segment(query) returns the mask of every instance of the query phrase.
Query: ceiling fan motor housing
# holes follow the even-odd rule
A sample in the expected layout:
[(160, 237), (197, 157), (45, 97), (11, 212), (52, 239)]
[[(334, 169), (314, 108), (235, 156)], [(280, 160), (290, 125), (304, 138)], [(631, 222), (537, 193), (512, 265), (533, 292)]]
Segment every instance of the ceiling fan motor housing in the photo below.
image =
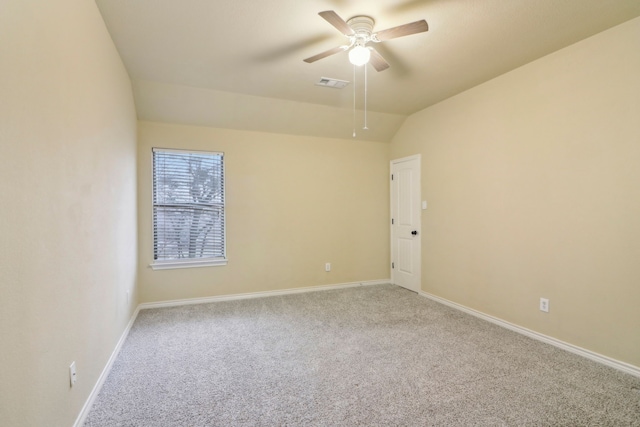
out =
[(363, 15), (359, 15), (351, 18), (346, 23), (355, 31), (355, 35), (351, 36), (353, 39), (354, 44), (364, 46), (367, 42), (372, 41), (372, 33), (375, 22), (373, 18)]

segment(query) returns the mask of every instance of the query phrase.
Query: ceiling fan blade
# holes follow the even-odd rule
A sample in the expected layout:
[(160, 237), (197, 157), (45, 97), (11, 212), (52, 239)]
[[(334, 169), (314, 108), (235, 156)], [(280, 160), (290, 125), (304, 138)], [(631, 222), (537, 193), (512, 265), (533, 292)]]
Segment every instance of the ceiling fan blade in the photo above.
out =
[(428, 31), (428, 25), (426, 20), (420, 20), (415, 22), (391, 28), (377, 32), (376, 35), (378, 41), (384, 41), (396, 38), (414, 34)]
[(304, 59), (304, 62), (311, 63), (324, 58), (344, 51), (348, 49), (350, 47), (346, 45), (343, 46), (339, 46), (313, 56), (308, 58)]
[(373, 66), (376, 71), (380, 72), (386, 70), (391, 66), (389, 64), (376, 49), (370, 47), (371, 54), (369, 63)]
[(331, 10), (327, 11), (319, 12), (319, 15), (341, 32), (343, 35), (349, 36), (355, 34), (354, 30), (335, 12)]

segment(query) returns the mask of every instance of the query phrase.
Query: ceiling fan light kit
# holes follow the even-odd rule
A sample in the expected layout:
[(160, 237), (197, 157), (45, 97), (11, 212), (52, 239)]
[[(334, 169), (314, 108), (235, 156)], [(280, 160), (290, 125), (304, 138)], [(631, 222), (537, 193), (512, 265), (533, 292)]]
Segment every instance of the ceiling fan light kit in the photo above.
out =
[(359, 45), (349, 51), (349, 60), (353, 65), (360, 66), (367, 64), (369, 62), (371, 54), (369, 49), (363, 46)]

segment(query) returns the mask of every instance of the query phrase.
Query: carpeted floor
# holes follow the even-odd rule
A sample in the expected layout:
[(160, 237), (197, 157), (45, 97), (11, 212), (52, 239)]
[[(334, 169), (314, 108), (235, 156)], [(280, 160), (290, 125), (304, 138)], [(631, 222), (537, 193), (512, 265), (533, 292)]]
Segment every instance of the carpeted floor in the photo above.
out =
[(480, 426), (640, 426), (640, 379), (623, 373), (483, 321), (389, 284), (274, 297), (145, 310), (141, 311), (107, 379), (86, 420), (85, 427), (139, 426)]

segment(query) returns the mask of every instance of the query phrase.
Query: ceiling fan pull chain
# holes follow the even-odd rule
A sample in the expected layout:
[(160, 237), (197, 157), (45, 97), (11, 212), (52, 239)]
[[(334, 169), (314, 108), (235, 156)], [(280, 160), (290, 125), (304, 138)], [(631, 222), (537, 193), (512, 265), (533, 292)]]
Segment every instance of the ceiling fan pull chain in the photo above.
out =
[(356, 127), (355, 122), (356, 124), (356, 110), (355, 106), (356, 100), (356, 67), (357, 66), (353, 65), (353, 121), (353, 138), (357, 137), (356, 136), (356, 130), (355, 132)]
[(365, 78), (364, 85), (364, 125), (363, 129), (368, 131), (367, 122), (367, 96), (368, 86), (367, 71), (368, 67), (366, 66), (369, 64), (364, 64), (364, 74)]

